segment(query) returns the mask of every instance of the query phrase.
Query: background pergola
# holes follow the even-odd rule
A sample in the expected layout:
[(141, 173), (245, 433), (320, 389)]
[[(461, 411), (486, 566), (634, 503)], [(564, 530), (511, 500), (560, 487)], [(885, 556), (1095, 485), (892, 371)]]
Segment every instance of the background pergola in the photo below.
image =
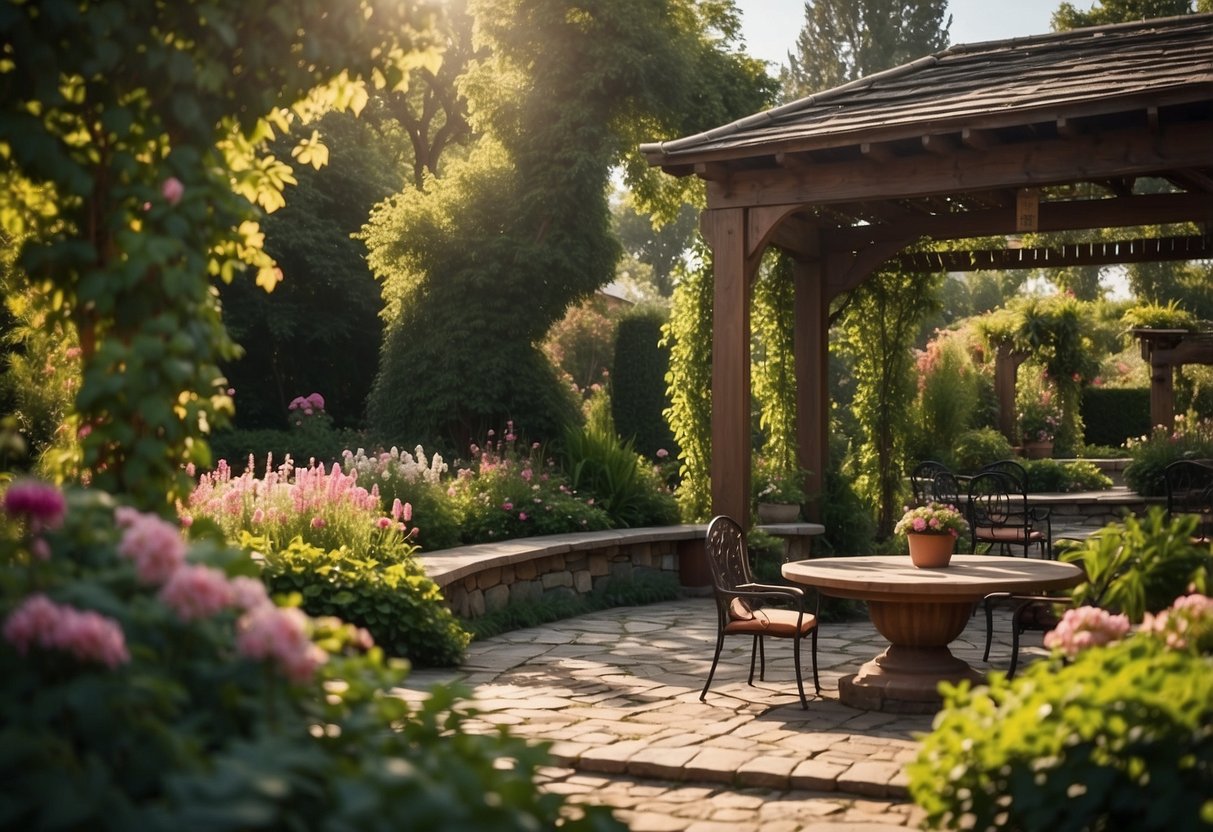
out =
[[(650, 163), (676, 176), (696, 175), (707, 181), (707, 206), (700, 223), (713, 252), (714, 276), (711, 479), (713, 512), (748, 518), (750, 485), (750, 300), (759, 262), (766, 247), (774, 244), (795, 258), (795, 362), (797, 381), (797, 435), (802, 466), (812, 472), (811, 492), (822, 493), (828, 446), (827, 340), (830, 303), (890, 259), (913, 271), (1060, 266), (1213, 258), (1213, 15), (1195, 15), (960, 46), (694, 136), (640, 147)], [(950, 240), (995, 235), (1183, 223), (1200, 223), (1203, 234), (1040, 249), (920, 253), (903, 251), (921, 239)], [(1168, 183), (1163, 191), (1138, 185), (1146, 178)]]

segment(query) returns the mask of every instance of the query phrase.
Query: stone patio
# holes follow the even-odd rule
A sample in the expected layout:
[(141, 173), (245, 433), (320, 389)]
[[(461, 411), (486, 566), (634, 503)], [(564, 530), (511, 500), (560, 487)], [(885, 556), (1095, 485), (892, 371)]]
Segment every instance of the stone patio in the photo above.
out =
[[(822, 624), (818, 651), (823, 695), (813, 696), (807, 643), (803, 651), (810, 710), (800, 709), (793, 676), (790, 641), (772, 640), (767, 644), (767, 680), (748, 687), (749, 639), (729, 638), (706, 702), (698, 698), (710, 666), (715, 639), (714, 609), (710, 598), (691, 598), (649, 606), (615, 609), (506, 634), (471, 645), (464, 665), (456, 671), (414, 671), (400, 695), (417, 698), (436, 681), (459, 681), (471, 688), (478, 717), (466, 724), (469, 730), (490, 730), (506, 724), (513, 734), (552, 744), (553, 765), (543, 771), (543, 788), (570, 796), (570, 801), (609, 805), (632, 830), (767, 832), (865, 830), (869, 832), (917, 825), (922, 814), (909, 802), (903, 766), (917, 754), (917, 735), (930, 729), (932, 717), (859, 711), (838, 702), (837, 682), (887, 645), (867, 621)], [(951, 649), (980, 669), (985, 616), (978, 614)], [(992, 667), (1005, 669), (1009, 660), (1009, 615), (996, 611)], [(1023, 636), (1021, 664), (1042, 653), (1040, 632)]]

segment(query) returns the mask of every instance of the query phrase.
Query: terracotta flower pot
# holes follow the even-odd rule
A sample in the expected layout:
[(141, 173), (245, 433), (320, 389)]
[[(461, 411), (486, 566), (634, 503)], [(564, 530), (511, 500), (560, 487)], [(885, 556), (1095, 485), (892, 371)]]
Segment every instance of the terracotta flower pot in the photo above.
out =
[(1023, 456), (1028, 459), (1046, 459), (1052, 457), (1053, 449), (1053, 441), (1044, 441), (1042, 442), (1025, 442), (1022, 448)]
[(909, 547), (909, 553), (912, 563), (918, 568), (937, 568), (946, 567), (949, 563), (955, 546), (956, 538), (950, 534), (916, 534), (912, 533), (907, 535)]

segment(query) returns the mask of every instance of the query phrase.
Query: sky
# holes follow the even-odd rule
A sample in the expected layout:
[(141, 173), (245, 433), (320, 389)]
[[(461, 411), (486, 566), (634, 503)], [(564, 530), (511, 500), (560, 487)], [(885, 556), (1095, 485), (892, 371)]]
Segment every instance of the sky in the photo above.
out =
[[(948, 10), (953, 19), (949, 33), (952, 44), (986, 41), (1040, 34), (1050, 32), (1050, 17), (1062, 0), (1017, 0), (1011, 3), (1004, 0), (949, 0)], [(742, 15), (742, 26), (748, 52), (754, 56), (776, 64), (783, 64), (804, 24), (804, 0), (736, 0)], [(1079, 9), (1088, 8), (1092, 3), (1079, 0), (1073, 3)]]

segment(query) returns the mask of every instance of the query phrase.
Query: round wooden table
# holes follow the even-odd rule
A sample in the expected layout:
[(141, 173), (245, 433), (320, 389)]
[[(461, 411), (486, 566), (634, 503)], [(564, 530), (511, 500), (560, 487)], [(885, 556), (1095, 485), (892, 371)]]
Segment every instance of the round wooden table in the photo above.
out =
[(948, 568), (921, 569), (912, 565), (907, 555), (822, 558), (784, 563), (782, 573), (789, 581), (818, 589), (824, 595), (866, 601), (874, 626), (891, 643), (883, 653), (863, 665), (857, 674), (840, 679), (840, 699), (846, 704), (865, 709), (907, 712), (932, 712), (941, 703), (937, 688), (939, 681), (981, 680), (983, 675), (952, 654), (948, 646), (965, 628), (977, 603), (991, 592), (1035, 593), (1072, 587), (1083, 581), (1083, 573), (1076, 565), (1054, 561), (984, 555), (954, 555)]

